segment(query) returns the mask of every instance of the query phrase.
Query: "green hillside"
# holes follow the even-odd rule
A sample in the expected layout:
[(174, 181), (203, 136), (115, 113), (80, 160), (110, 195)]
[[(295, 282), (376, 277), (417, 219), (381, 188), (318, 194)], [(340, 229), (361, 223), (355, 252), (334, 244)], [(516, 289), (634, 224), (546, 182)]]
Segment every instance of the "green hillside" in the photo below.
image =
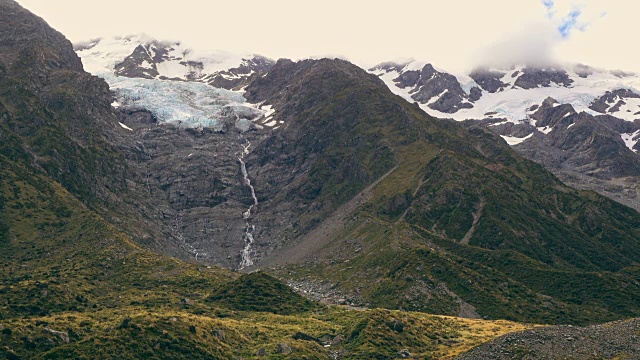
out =
[(3, 153), (0, 157), (0, 225), (0, 355), (10, 359), (66, 359), (71, 358), (136, 359), (140, 358), (189, 359), (251, 358), (260, 352), (272, 358), (280, 358), (279, 345), (286, 344), (294, 358), (329, 359), (335, 353), (364, 360), (375, 354), (391, 359), (404, 348), (416, 355), (441, 357), (447, 354), (456, 354), (506, 333), (523, 329), (529, 326), (513, 323), (446, 319), (430, 315), (380, 310), (352, 311), (315, 304), (296, 294), (284, 284), (262, 272), (244, 276), (217, 268), (207, 268), (164, 257), (142, 249), (82, 204), (61, 186), (34, 170), (16, 163)]
[[(254, 101), (268, 100), (286, 120), (283, 130), (260, 145), (255, 152), (259, 185), (288, 190), (269, 196), (270, 206), (285, 204), (294, 209), (302, 209), (295, 222), (301, 235), (289, 244), (285, 244), (271, 263), (276, 274), (299, 281), (326, 283), (362, 304), (458, 315), (461, 304), (474, 306), (480, 317), (551, 323), (591, 323), (640, 315), (640, 289), (636, 271), (640, 258), (640, 213), (593, 193), (568, 188), (541, 166), (522, 158), (497, 136), (479, 128), (466, 130), (454, 122), (435, 119), (388, 91), (378, 79), (346, 61), (326, 60), (295, 62), (280, 61), (268, 75), (256, 81), (247, 89)], [(301, 173), (292, 180), (277, 174)]]

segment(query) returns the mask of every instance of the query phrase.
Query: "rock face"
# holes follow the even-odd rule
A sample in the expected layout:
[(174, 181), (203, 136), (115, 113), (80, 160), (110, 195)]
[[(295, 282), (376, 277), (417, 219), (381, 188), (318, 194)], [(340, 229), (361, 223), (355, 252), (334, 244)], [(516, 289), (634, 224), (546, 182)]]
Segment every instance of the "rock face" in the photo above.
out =
[[(448, 113), (452, 113), (462, 108), (470, 108), (474, 106), (465, 100), (468, 96), (462, 89), (456, 78), (452, 75), (444, 73), (438, 72), (429, 64), (426, 64), (422, 69), (420, 73), (420, 78), (415, 85), (418, 89), (412, 97), (420, 103), (429, 103), (429, 107), (442, 112)], [(434, 101), (431, 101), (436, 97), (438, 98)]]
[(514, 146), (521, 154), (530, 159), (542, 164), (567, 183), (578, 188), (593, 190), (640, 211), (640, 196), (638, 184), (640, 180), (640, 157), (634, 152), (640, 128), (640, 122), (628, 122), (610, 115), (591, 115), (584, 112), (577, 113), (570, 104), (559, 104), (555, 99), (547, 98), (540, 106), (536, 105), (530, 115), (529, 123), (492, 123), (488, 128), (504, 136), (523, 140)]
[(502, 91), (506, 89), (508, 85), (501, 80), (505, 75), (505, 73), (480, 68), (475, 70), (471, 72), (470, 77), (484, 90), (490, 93), (494, 93)]
[(546, 360), (572, 358), (594, 358), (611, 359), (620, 357), (635, 358), (640, 357), (640, 336), (638, 332), (640, 325), (640, 319), (632, 320), (582, 328), (570, 326), (555, 326), (509, 334), (478, 347), (456, 358), (462, 360), (491, 360), (520, 358), (521, 359), (541, 359)]
[(516, 79), (514, 86), (524, 89), (531, 89), (541, 87), (549, 87), (553, 85), (568, 87), (574, 82), (569, 76), (566, 71), (562, 69), (546, 68), (533, 68), (527, 67), (517, 72)]
[(71, 47), (71, 43), (60, 33), (48, 26), (44, 20), (36, 16), (13, 1), (3, 0), (0, 18), (3, 28), (13, 30), (0, 32), (0, 63), (4, 64), (8, 69), (13, 70), (20, 68), (34, 70), (40, 70), (42, 74), (47, 70), (69, 70), (78, 72), (82, 71), (82, 63)]
[(140, 116), (140, 112), (124, 115), (123, 123), (134, 130), (127, 133), (126, 138), (132, 145), (127, 151), (127, 157), (130, 167), (135, 170), (131, 185), (133, 191), (145, 194), (148, 205), (142, 209), (149, 226), (155, 226), (163, 230), (163, 235), (180, 245), (184, 256), (194, 259), (231, 268), (237, 268), (240, 261), (240, 255), (244, 247), (243, 234), (246, 226), (242, 215), (251, 204), (250, 189), (243, 185), (239, 160), (242, 156), (244, 146), (249, 142), (254, 142), (261, 137), (255, 133), (242, 133), (229, 124), (228, 131), (216, 132), (206, 129), (183, 129), (169, 125), (161, 126), (147, 124), (149, 116)]
[(640, 157), (629, 148), (622, 140), (619, 132), (615, 130), (616, 125), (634, 125), (629, 123), (620, 123), (619, 119), (603, 116), (593, 116), (583, 113), (564, 119), (573, 123), (558, 126), (546, 136), (535, 136), (516, 147), (525, 156), (546, 166), (566, 182), (578, 188), (594, 190), (635, 209), (640, 211), (640, 195), (638, 185), (640, 178)]
[[(608, 91), (603, 95), (592, 103), (590, 107), (593, 110), (603, 114), (614, 114), (620, 111), (621, 106), (626, 105), (625, 100), (629, 102), (629, 99), (640, 99), (640, 94), (628, 89), (618, 89), (613, 91)], [(640, 115), (640, 107), (634, 109), (633, 115)]]
[(421, 104), (424, 104), (430, 108), (445, 113), (454, 113), (461, 109), (468, 109), (474, 107), (469, 101), (475, 101), (481, 97), (481, 89), (475, 86), (470, 93), (466, 93), (462, 88), (456, 77), (450, 74), (438, 71), (430, 64), (426, 64), (422, 68), (408, 70), (405, 64), (385, 63), (371, 69), (370, 71), (380, 75), (385, 74), (398, 74), (393, 80), (397, 87), (408, 90), (412, 99)]
[(569, 104), (564, 104), (560, 105), (554, 98), (547, 98), (537, 110), (531, 115), (531, 119), (535, 120), (535, 126), (539, 128), (552, 128), (561, 125), (568, 126), (574, 122), (569, 117), (577, 114), (574, 108)]

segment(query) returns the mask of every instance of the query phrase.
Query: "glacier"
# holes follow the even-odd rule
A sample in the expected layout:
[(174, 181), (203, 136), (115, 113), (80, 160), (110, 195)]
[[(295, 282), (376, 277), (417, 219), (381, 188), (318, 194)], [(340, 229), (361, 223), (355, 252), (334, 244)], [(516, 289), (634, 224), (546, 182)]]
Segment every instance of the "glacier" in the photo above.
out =
[(247, 103), (241, 92), (232, 91), (213, 87), (205, 83), (123, 77), (108, 73), (103, 73), (98, 75), (105, 79), (114, 93), (116, 99), (115, 103), (119, 108), (132, 111), (139, 110), (146, 110), (152, 113), (160, 124), (171, 124), (186, 128), (210, 128), (216, 131), (222, 131), (224, 126), (224, 120), (235, 120), (235, 127), (242, 131), (250, 130), (252, 122), (264, 117), (266, 110), (261, 110), (256, 105)]

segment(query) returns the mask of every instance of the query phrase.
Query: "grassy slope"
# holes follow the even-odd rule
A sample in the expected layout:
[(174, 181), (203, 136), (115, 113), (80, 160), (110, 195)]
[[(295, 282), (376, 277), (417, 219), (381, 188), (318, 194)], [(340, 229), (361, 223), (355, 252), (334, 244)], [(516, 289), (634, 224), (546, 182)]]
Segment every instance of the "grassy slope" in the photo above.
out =
[[(250, 357), (263, 347), (272, 358), (277, 358), (277, 344), (287, 343), (299, 358), (328, 359), (332, 352), (346, 352), (350, 358), (393, 358), (398, 351), (407, 348), (412, 354), (440, 357), (459, 353), (502, 334), (527, 328), (520, 324), (443, 318), (424, 314), (382, 310), (352, 311), (310, 304), (275, 280), (263, 274), (252, 274), (238, 279), (237, 275), (220, 269), (207, 269), (156, 255), (140, 248), (95, 214), (89, 211), (57, 183), (0, 155), (2, 241), (0, 245), (0, 353), (10, 358), (215, 358)], [(277, 307), (264, 312), (235, 310), (247, 304), (248, 293), (259, 279), (259, 286), (271, 288), (261, 293), (266, 303)], [(326, 348), (313, 341), (295, 340), (292, 336), (299, 331), (327, 341), (339, 335), (344, 339), (341, 344)], [(234, 293), (220, 301), (220, 293)]]
[[(417, 108), (390, 94), (384, 86), (357, 72), (350, 64), (324, 60), (313, 64), (301, 63), (298, 75), (280, 87), (287, 90), (274, 98), (284, 104), (280, 111), (290, 117), (281, 137), (301, 151), (313, 163), (304, 183), (314, 187), (313, 191), (302, 191), (308, 212), (300, 218), (301, 222), (311, 217), (316, 224), (323, 218), (315, 209), (335, 209), (391, 168), (396, 169), (376, 186), (370, 200), (342, 219), (348, 226), (338, 234), (329, 234), (323, 251), (306, 254), (310, 262), (276, 269), (278, 275), (298, 280), (329, 283), (340, 291), (354, 296), (363, 304), (457, 315), (462, 300), (474, 306), (482, 316), (536, 322), (584, 324), (640, 315), (640, 287), (635, 269), (640, 259), (640, 214), (594, 193), (570, 189), (542, 167), (521, 157), (496, 136), (480, 129), (464, 130), (456, 124), (431, 118)], [(302, 245), (286, 250), (301, 258)], [(375, 160), (380, 148), (385, 150), (384, 162)], [(272, 76), (278, 80), (277, 68)], [(270, 74), (261, 81), (268, 83)]]
[[(415, 213), (434, 215), (438, 209), (417, 212), (413, 209), (425, 206), (418, 202), (396, 211), (382, 201), (396, 194), (410, 194), (416, 191), (398, 191), (406, 184), (413, 190), (418, 183), (423, 188), (430, 188), (435, 182), (419, 178), (429, 171), (427, 164), (422, 171), (414, 171), (417, 177), (409, 182), (401, 165), (397, 170), (404, 173), (400, 176), (390, 175), (375, 188), (376, 196), (353, 215), (350, 225), (316, 256), (321, 260), (312, 264), (292, 265), (275, 270), (276, 274), (298, 280), (310, 280), (333, 283), (338, 290), (354, 295), (362, 303), (367, 305), (457, 315), (460, 310), (460, 298), (474, 306), (479, 313), (487, 318), (497, 318), (544, 323), (566, 323), (583, 324), (637, 316), (640, 290), (637, 280), (637, 268), (631, 259), (624, 267), (607, 266), (626, 262), (624, 256), (614, 257), (619, 261), (601, 263), (572, 261), (572, 257), (579, 258), (592, 246), (598, 249), (599, 241), (589, 239), (583, 233), (575, 235), (569, 231), (554, 240), (572, 251), (563, 257), (551, 253), (549, 262), (545, 256), (550, 253), (545, 246), (534, 252), (515, 246), (520, 243), (508, 238), (513, 245), (491, 247), (481, 243), (486, 239), (496, 239), (482, 230), (481, 226), (496, 227), (504, 221), (501, 215), (491, 213), (490, 205), (486, 207), (468, 246), (458, 243), (471, 224), (472, 218), (468, 220), (467, 228), (454, 238), (447, 236), (455, 211), (442, 211), (443, 216), (425, 220), (412, 219)], [(536, 213), (525, 206), (511, 207), (508, 217)], [(488, 186), (478, 183), (471, 187), (464, 187), (465, 191), (474, 195)], [(579, 194), (574, 190), (564, 188), (571, 202), (577, 195), (594, 196), (588, 193)], [(552, 223), (538, 231), (557, 231), (562, 224)], [(572, 248), (565, 244), (578, 240), (583, 247)], [(588, 259), (600, 259), (611, 247)], [(468, 216), (477, 210), (470, 206), (463, 215)], [(618, 206), (598, 197), (604, 206)], [(442, 207), (450, 206), (451, 201), (442, 201)], [(539, 246), (534, 241), (526, 242), (526, 237), (524, 244)], [(438, 200), (430, 200), (429, 205), (438, 204)], [(498, 189), (507, 193), (514, 189)], [(524, 227), (531, 222), (520, 222)], [(407, 195), (408, 203), (414, 197)]]

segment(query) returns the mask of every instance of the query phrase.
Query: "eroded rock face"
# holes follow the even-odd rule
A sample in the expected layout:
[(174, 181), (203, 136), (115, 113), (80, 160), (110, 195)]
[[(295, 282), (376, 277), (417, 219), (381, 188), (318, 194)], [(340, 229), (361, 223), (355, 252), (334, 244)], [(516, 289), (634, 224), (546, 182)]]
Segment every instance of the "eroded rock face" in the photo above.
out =
[(547, 98), (543, 103), (532, 107), (529, 121), (520, 123), (489, 123), (488, 128), (501, 135), (524, 139), (521, 143), (515, 145), (516, 150), (526, 157), (543, 165), (568, 184), (578, 188), (593, 190), (640, 211), (640, 189), (638, 185), (640, 178), (640, 157), (623, 139), (620, 134), (626, 135), (627, 141), (635, 141), (634, 138), (640, 138), (640, 122), (631, 122), (609, 115), (593, 116), (583, 112), (578, 114), (570, 104), (559, 104), (554, 98)]
[(5, 29), (11, 29), (11, 31), (0, 31), (0, 62), (10, 69), (35, 70), (56, 69), (60, 70), (64, 69), (79, 72), (83, 70), (82, 64), (79, 58), (74, 52), (70, 42), (60, 33), (52, 28), (43, 20), (22, 7), (14, 1), (8, 0), (1, 0), (0, 5), (2, 9), (0, 16), (0, 21)]
[(431, 64), (427, 64), (418, 70), (406, 69), (407, 64), (401, 64), (390, 62), (381, 64), (369, 71), (375, 72), (398, 73), (397, 77), (393, 79), (396, 86), (402, 89), (409, 89), (412, 99), (421, 104), (426, 104), (430, 108), (445, 113), (454, 113), (461, 109), (468, 109), (473, 107), (472, 101), (477, 101), (482, 95), (482, 89), (473, 86), (468, 95), (462, 88), (456, 77), (448, 73), (437, 71)]
[[(593, 110), (603, 114), (610, 113), (614, 113), (618, 112), (621, 106), (625, 104), (625, 99), (636, 99), (640, 98), (640, 94), (638, 94), (631, 90), (627, 89), (618, 89), (613, 91), (608, 91), (603, 95), (592, 103), (593, 104), (589, 107)], [(640, 112), (640, 109), (637, 110)]]
[(487, 69), (477, 69), (471, 72), (470, 77), (484, 90), (490, 93), (494, 93), (502, 91), (507, 88), (508, 84), (506, 84), (500, 80), (504, 77), (505, 73), (496, 71), (492, 71)]
[(517, 79), (514, 84), (514, 86), (524, 89), (530, 89), (540, 87), (548, 87), (554, 84), (567, 87), (571, 85), (574, 81), (569, 76), (565, 70), (552, 68), (538, 69), (531, 67), (525, 67), (518, 75)]
[(547, 98), (540, 107), (537, 108), (535, 112), (530, 117), (536, 121), (535, 125), (538, 127), (554, 127), (562, 123), (566, 126), (572, 124), (571, 116), (577, 114), (572, 105), (568, 104), (564, 104), (560, 105), (555, 99)]
[(244, 244), (243, 235), (246, 226), (242, 215), (252, 203), (250, 190), (244, 185), (239, 162), (247, 142), (257, 142), (261, 134), (254, 132), (242, 133), (229, 123), (225, 131), (217, 132), (210, 129), (186, 129), (168, 125), (149, 124), (151, 115), (139, 112), (124, 115), (123, 123), (131, 129), (126, 135), (132, 145), (128, 152), (128, 161), (136, 176), (130, 186), (134, 192), (146, 195), (148, 206), (143, 207), (148, 227), (161, 227), (164, 238), (173, 240), (183, 251), (179, 256), (237, 269)]

